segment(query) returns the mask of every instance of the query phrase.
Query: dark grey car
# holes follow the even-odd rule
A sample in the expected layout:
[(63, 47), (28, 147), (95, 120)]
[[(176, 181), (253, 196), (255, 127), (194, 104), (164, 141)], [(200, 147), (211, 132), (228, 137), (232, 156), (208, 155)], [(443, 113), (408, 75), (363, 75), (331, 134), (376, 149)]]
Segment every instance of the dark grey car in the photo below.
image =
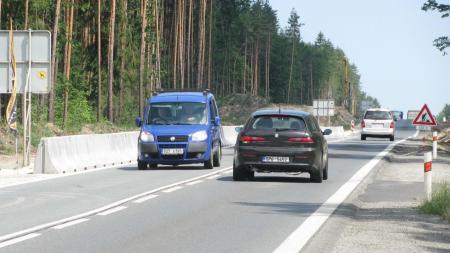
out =
[(235, 147), (233, 169), (233, 179), (237, 181), (253, 178), (255, 172), (305, 172), (310, 174), (311, 181), (320, 183), (328, 178), (328, 146), (324, 136), (331, 134), (331, 130), (327, 129), (322, 132), (317, 121), (310, 113), (292, 110), (272, 109), (260, 110), (253, 113), (238, 135)]

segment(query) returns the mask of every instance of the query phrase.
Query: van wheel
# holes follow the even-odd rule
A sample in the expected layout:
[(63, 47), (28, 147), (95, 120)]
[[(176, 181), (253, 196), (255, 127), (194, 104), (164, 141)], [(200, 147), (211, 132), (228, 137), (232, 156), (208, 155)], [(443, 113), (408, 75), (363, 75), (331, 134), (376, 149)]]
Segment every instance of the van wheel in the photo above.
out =
[(158, 164), (151, 164), (149, 165), (150, 169), (157, 169), (158, 168)]
[(147, 163), (143, 162), (139, 160), (137, 161), (138, 163), (138, 170), (143, 170), (147, 169)]
[(222, 148), (220, 143), (219, 142), (219, 146), (218, 150), (214, 156), (213, 161), (214, 168), (215, 167), (220, 167), (221, 163), (222, 153)]
[(214, 162), (214, 153), (212, 149), (211, 150), (210, 158), (209, 160), (204, 162), (204, 168), (207, 169), (213, 169), (214, 165), (213, 162), (214, 164), (213, 160)]

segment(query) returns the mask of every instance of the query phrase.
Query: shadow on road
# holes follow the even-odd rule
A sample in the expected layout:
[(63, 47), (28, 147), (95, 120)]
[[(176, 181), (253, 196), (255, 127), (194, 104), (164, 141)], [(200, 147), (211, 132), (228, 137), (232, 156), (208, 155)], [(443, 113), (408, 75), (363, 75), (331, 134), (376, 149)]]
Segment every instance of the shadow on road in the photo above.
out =
[[(141, 170), (144, 171), (165, 171), (165, 170), (170, 171), (174, 171), (193, 170), (203, 170), (207, 171), (209, 169), (206, 169), (202, 166), (204, 165), (192, 166), (166, 166), (162, 165), (155, 168), (148, 168), (145, 170)], [(131, 171), (140, 171), (137, 167), (133, 166), (134, 167), (124, 167), (116, 168), (120, 170)]]
[[(287, 177), (277, 176), (258, 176), (258, 174), (256, 174), (254, 178), (243, 182), (254, 182), (252, 183), (261, 182), (266, 182), (287, 183), (310, 183), (310, 180), (308, 176), (308, 178), (302, 177), (291, 177), (285, 176)], [(232, 176), (225, 176), (227, 177), (222, 177), (216, 179), (219, 181), (233, 181), (233, 180)]]

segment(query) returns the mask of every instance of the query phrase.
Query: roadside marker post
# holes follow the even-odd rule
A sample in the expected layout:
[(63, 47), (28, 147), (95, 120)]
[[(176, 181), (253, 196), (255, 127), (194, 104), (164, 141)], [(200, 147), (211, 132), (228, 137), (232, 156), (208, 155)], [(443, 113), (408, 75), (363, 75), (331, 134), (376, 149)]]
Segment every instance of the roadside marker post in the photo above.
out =
[(430, 152), (428, 152), (424, 154), (424, 184), (425, 196), (427, 201), (431, 201), (432, 195), (432, 153)]
[(432, 139), (433, 143), (432, 142), (433, 149), (433, 159), (437, 159), (437, 132), (435, 131), (434, 130)]

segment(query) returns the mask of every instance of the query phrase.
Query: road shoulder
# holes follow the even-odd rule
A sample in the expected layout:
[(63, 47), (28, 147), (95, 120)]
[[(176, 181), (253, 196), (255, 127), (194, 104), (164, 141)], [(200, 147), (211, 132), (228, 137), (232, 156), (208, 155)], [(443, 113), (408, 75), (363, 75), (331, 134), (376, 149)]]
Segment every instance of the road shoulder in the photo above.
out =
[[(418, 158), (406, 162), (405, 153), (396, 153), (396, 149), (387, 160), (380, 163), (372, 173), (336, 211), (304, 249), (304, 252), (413, 252), (450, 252), (450, 224), (437, 216), (421, 214), (417, 211), (417, 206), (423, 201), (423, 163), (413, 161)], [(433, 183), (438, 183), (450, 179), (450, 166), (447, 159), (442, 158), (437, 162), (433, 164)], [(421, 147), (417, 141), (408, 141), (403, 145)]]

